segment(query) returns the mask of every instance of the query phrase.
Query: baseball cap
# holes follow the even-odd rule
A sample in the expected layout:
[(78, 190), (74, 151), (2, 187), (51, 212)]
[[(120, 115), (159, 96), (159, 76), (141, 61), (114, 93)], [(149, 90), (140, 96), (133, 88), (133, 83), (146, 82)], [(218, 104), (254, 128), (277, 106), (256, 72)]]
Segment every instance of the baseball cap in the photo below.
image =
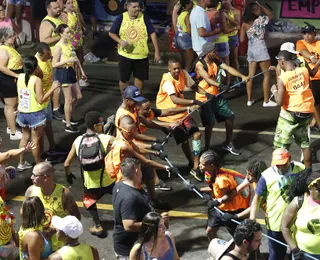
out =
[(275, 58), (278, 59), (276, 60), (283, 59), (285, 61), (289, 61), (293, 60), (293, 57), (292, 53), (286, 50), (281, 50)]
[(316, 33), (316, 29), (315, 26), (312, 25), (306, 22), (305, 21), (306, 26), (302, 27), (301, 30), (302, 33)]
[(278, 165), (282, 165), (286, 164), (289, 160), (290, 159), (290, 155), (288, 151), (286, 149), (281, 148), (274, 150), (274, 152), (272, 154), (272, 160), (271, 165), (273, 166)]
[(202, 52), (200, 53), (199, 57), (203, 57), (208, 53), (215, 50), (215, 44), (210, 42), (205, 42), (207, 43), (203, 44), (202, 48)]
[(52, 222), (51, 223), (53, 227), (64, 232), (66, 235), (74, 239), (79, 237), (83, 232), (83, 227), (80, 221), (74, 216), (69, 215), (63, 218), (57, 216), (53, 216), (52, 218)]
[(299, 52), (295, 50), (295, 44), (291, 42), (286, 42), (282, 44), (280, 48), (280, 51), (287, 51), (293, 54), (299, 54)]
[(234, 246), (234, 241), (232, 238), (231, 240), (227, 242), (227, 241), (215, 238), (210, 243), (208, 249), (208, 253), (212, 256), (214, 260), (220, 260), (224, 254), (231, 250)]
[(126, 87), (123, 92), (123, 98), (126, 99), (131, 99), (135, 101), (136, 102), (142, 102), (145, 98), (142, 96), (140, 90), (135, 86), (131, 85), (127, 87)]

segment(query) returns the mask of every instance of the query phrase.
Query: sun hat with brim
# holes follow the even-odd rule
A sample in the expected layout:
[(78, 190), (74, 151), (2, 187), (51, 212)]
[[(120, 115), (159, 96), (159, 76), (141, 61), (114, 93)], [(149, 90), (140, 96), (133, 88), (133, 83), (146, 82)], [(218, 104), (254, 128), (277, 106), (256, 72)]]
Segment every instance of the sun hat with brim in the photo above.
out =
[(233, 249), (234, 245), (234, 240), (232, 239), (227, 242), (227, 241), (215, 238), (210, 243), (208, 248), (208, 252), (213, 258), (213, 260), (220, 260), (225, 254)]
[(199, 58), (202, 58), (203, 57), (210, 52), (215, 50), (215, 44), (210, 42), (205, 42), (207, 43), (203, 44), (202, 48), (202, 52), (200, 53)]
[(282, 152), (278, 152), (280, 151), (275, 150), (272, 155), (272, 160), (271, 165), (273, 166), (280, 165), (284, 165), (289, 161), (290, 157), (290, 155), (288, 151)]
[(286, 42), (282, 44), (280, 48), (280, 51), (287, 51), (293, 54), (299, 54), (299, 52), (295, 50), (295, 44), (291, 42)]
[(62, 231), (68, 236), (74, 239), (78, 238), (83, 232), (83, 227), (80, 221), (74, 216), (69, 215), (63, 218), (57, 216), (53, 216), (52, 219), (51, 225), (55, 228)]
[(146, 98), (142, 96), (140, 90), (135, 86), (131, 85), (131, 86), (126, 87), (123, 92), (123, 99), (129, 99), (134, 100), (134, 101), (139, 103), (144, 101), (145, 99)]

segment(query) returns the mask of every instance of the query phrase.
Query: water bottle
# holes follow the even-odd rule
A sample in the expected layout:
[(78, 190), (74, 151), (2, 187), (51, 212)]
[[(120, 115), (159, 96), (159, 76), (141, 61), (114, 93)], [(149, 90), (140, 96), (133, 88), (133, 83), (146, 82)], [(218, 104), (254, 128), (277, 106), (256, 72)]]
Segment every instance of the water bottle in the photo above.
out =
[(72, 48), (71, 52), (71, 56), (74, 57), (76, 57), (77, 56), (74, 48)]

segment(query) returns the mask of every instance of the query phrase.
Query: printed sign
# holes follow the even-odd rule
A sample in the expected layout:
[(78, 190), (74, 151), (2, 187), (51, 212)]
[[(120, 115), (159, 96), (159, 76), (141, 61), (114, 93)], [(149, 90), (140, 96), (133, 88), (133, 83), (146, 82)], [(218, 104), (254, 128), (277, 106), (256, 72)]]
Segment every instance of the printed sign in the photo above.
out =
[(319, 19), (320, 9), (320, 0), (282, 0), (281, 13), (281, 18), (286, 18), (305, 19)]

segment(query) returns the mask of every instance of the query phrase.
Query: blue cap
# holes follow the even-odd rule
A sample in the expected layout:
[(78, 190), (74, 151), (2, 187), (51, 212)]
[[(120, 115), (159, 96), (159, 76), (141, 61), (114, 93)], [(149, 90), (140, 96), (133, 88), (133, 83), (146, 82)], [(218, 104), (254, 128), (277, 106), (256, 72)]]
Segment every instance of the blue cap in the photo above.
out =
[(141, 102), (145, 100), (145, 99), (141, 94), (140, 90), (135, 86), (131, 85), (131, 86), (126, 87), (123, 92), (123, 98), (126, 99), (131, 99), (135, 101), (136, 102)]

